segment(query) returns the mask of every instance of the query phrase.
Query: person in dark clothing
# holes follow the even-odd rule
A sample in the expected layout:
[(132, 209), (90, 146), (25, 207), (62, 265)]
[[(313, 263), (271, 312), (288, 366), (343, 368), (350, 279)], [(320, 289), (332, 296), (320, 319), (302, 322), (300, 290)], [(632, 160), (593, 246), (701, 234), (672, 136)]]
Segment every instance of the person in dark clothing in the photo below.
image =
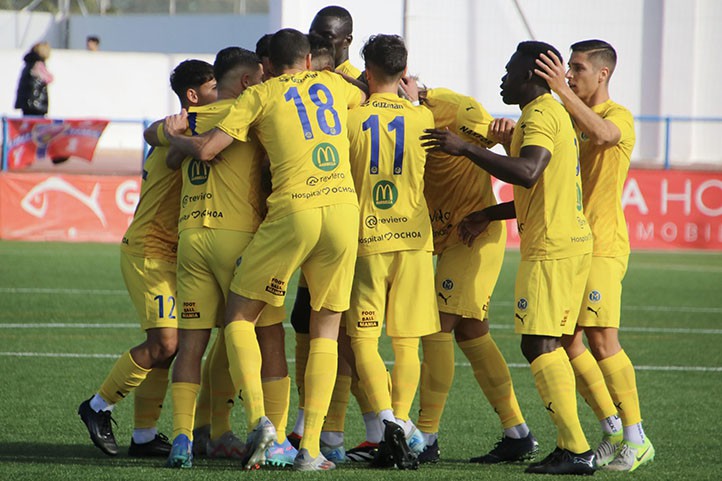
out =
[(53, 76), (48, 70), (45, 63), (50, 54), (51, 49), (49, 43), (45, 42), (41, 42), (34, 45), (28, 53), (24, 56), (25, 65), (22, 71), (18, 84), (15, 108), (22, 110), (23, 115), (44, 116), (48, 113), (48, 92), (47, 85), (53, 81)]

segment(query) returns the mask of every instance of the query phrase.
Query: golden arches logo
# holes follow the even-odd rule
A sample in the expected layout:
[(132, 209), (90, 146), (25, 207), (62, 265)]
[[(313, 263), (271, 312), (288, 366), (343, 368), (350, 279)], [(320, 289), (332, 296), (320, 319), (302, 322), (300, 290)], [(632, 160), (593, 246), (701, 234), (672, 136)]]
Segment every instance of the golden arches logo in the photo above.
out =
[(339, 165), (340, 157), (335, 146), (329, 143), (321, 143), (314, 148), (312, 155), (312, 161), (317, 168), (324, 171), (332, 171)]
[(383, 210), (391, 208), (395, 204), (398, 197), (398, 191), (395, 185), (389, 181), (383, 180), (376, 183), (373, 189), (373, 202), (376, 207)]
[(187, 171), (188, 178), (191, 184), (196, 185), (201, 185), (207, 182), (210, 170), (210, 165), (206, 162), (195, 159), (192, 159), (189, 164)]

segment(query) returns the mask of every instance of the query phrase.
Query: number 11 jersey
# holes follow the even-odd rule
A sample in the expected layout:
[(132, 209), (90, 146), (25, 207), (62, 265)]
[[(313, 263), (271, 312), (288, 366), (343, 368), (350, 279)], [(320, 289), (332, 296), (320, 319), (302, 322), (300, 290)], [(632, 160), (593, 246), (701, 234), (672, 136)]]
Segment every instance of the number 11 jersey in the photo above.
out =
[(267, 220), (274, 220), (297, 211), (337, 204), (358, 204), (349, 164), (349, 142), (346, 128), (348, 109), (360, 105), (362, 93), (336, 73), (303, 71), (295, 74), (285, 74), (258, 85), (248, 88), (232, 107), (227, 117), (218, 124), (218, 128), (238, 140), (246, 142), (250, 128), (254, 130), (269, 157), (272, 182), (272, 192), (267, 200), (268, 209)]

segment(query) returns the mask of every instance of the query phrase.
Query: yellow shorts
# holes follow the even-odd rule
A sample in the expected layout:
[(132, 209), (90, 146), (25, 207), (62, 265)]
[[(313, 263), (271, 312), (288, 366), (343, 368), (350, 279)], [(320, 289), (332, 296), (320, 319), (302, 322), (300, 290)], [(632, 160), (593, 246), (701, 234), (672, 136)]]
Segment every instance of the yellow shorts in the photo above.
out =
[[(210, 329), (224, 324), (225, 307), (228, 290), (236, 267), (236, 263), (253, 237), (253, 233), (219, 229), (195, 228), (182, 231), (179, 236), (178, 253), (178, 300), (180, 316), (177, 326), (181, 329)], [(264, 309), (258, 322), (259, 326), (281, 323), (285, 317), (284, 307)]]
[(440, 328), (438, 309), (434, 294), (433, 256), (431, 252), (419, 251), (401, 251), (376, 254), (359, 257), (356, 263), (356, 269), (351, 296), (351, 307), (343, 316), (348, 335), (352, 337), (380, 337), (385, 318), (387, 335), (393, 337), (419, 337), (438, 332)]
[(622, 282), (627, 270), (629, 255), (615, 257), (592, 257), (591, 267), (585, 290), (580, 312), (578, 318), (578, 325), (582, 327), (606, 327), (619, 328), (620, 324)]
[(230, 291), (248, 298), (261, 300), (272, 306), (283, 306), (290, 279), (297, 268), (301, 267), (309, 288), (312, 309), (317, 311), (323, 308), (340, 312), (348, 309), (355, 262), (358, 246), (358, 229), (359, 215), (358, 206), (351, 204), (339, 204), (298, 211), (276, 220), (263, 222), (245, 252), (231, 284)]
[(591, 263), (591, 253), (562, 259), (537, 261), (520, 261), (515, 286), (515, 332), (524, 335), (536, 335), (557, 337), (574, 332), (583, 294)]
[(120, 260), (121, 272), (132, 301), (141, 319), (141, 327), (144, 331), (153, 328), (178, 328), (178, 307), (176, 303), (176, 264), (168, 261), (131, 255), (121, 250)]
[(480, 235), (470, 248), (461, 243), (450, 246), (438, 255), (436, 267), (436, 292), (438, 305), (441, 312), (485, 321), (488, 317), (488, 305), (499, 275), (503, 261), (506, 241), (506, 227), (504, 222), (492, 222), (484, 235)]

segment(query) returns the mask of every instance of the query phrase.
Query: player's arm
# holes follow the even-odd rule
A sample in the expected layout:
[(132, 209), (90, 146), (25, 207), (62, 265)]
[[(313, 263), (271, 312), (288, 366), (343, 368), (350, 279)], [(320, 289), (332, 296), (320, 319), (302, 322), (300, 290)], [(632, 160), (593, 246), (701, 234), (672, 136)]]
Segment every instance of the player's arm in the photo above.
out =
[(589, 138), (595, 145), (609, 147), (616, 145), (621, 140), (621, 131), (614, 123), (599, 116), (578, 97), (567, 84), (565, 77), (565, 69), (558, 57), (552, 52), (548, 50), (548, 54), (542, 54), (536, 61), (538, 68), (533, 71), (546, 80), (550, 87), (559, 97), (576, 124)]
[(491, 222), (500, 220), (511, 219), (516, 217), (515, 207), (513, 201), (493, 205), (467, 215), (460, 222), (457, 227), (459, 237), (464, 244), (470, 247), (478, 236), (486, 230)]
[(488, 131), (490, 139), (503, 146), (508, 156), (510, 152), (511, 141), (515, 126), (515, 122), (514, 120), (501, 117), (493, 119), (489, 126), (489, 131)]
[(164, 120), (164, 132), (171, 145), (175, 147), (184, 155), (192, 157), (199, 160), (210, 161), (214, 159), (218, 154), (232, 143), (234, 139), (229, 135), (216, 127), (200, 135), (194, 136), (186, 136), (184, 133), (188, 127), (187, 117), (188, 117), (187, 111), (183, 109), (180, 114), (171, 115)]
[(154, 122), (148, 127), (143, 131), (144, 140), (150, 145), (154, 147), (168, 145), (167, 141), (164, 137), (162, 130), (163, 119)]
[(522, 146), (519, 157), (515, 157), (500, 155), (478, 145), (466, 142), (448, 130), (436, 129), (427, 129), (421, 138), (422, 144), (429, 152), (440, 151), (456, 156), (465, 156), (498, 179), (511, 184), (529, 188), (533, 186), (539, 178), (551, 159), (551, 152), (544, 147), (533, 145)]
[(347, 82), (356, 87), (360, 90), (362, 94), (362, 98), (360, 102), (361, 103), (365, 102), (369, 95), (368, 85), (365, 83), (344, 73), (340, 72), (335, 72), (347, 81)]
[(175, 147), (171, 145), (166, 155), (166, 163), (167, 167), (173, 170), (179, 170), (183, 162), (186, 157), (182, 152)]

